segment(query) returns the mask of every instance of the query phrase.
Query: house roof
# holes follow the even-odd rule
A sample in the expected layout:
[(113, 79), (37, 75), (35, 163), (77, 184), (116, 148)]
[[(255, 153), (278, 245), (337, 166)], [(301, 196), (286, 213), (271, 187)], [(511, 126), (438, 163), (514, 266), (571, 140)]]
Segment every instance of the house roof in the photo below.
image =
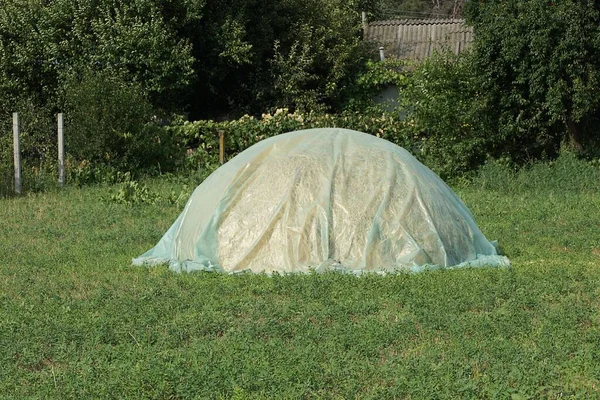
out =
[(365, 40), (374, 41), (385, 48), (387, 56), (403, 59), (421, 60), (432, 55), (434, 51), (441, 51), (445, 49), (450, 49), (456, 54), (470, 47), (473, 41), (473, 29), (465, 24), (464, 20), (460, 19), (401, 19), (397, 20), (376, 21), (368, 24), (365, 31)]

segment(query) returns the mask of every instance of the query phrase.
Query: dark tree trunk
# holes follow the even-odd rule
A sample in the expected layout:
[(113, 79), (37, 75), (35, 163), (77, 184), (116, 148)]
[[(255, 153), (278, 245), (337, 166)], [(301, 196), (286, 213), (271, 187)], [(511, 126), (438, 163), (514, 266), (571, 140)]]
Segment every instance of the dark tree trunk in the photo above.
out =
[(582, 140), (582, 135), (581, 128), (578, 123), (568, 119), (567, 124), (567, 129), (568, 133), (569, 145), (577, 151), (581, 153), (583, 149)]

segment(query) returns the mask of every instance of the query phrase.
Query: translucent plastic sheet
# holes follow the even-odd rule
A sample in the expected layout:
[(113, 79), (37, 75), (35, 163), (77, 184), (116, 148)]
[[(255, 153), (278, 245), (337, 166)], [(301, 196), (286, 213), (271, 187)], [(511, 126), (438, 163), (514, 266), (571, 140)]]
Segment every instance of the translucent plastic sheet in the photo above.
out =
[(386, 272), (469, 266), (508, 266), (508, 258), (497, 255), (495, 246), (484, 237), (466, 206), (441, 179), (402, 148), (371, 135), (344, 129), (324, 128), (292, 132), (267, 139), (249, 148), (218, 169), (195, 190), (179, 217), (155, 247), (133, 261), (135, 265), (167, 263), (175, 271), (212, 270), (231, 272), (301, 272), (335, 270), (356, 273), (369, 271)]

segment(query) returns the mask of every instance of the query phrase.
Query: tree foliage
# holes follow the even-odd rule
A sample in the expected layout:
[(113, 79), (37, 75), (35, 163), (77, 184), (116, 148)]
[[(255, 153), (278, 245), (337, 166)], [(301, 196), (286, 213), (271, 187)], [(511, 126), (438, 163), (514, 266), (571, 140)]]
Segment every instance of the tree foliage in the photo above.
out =
[(465, 0), (382, 0), (381, 5), (381, 17), (386, 19), (399, 18), (442, 18), (446, 17), (457, 18), (461, 18), (464, 5), (467, 1)]
[[(148, 122), (187, 112), (192, 119), (203, 118), (226, 119), (248, 113), (256, 115), (282, 106), (295, 110), (337, 110), (342, 105), (356, 74), (363, 66), (368, 54), (361, 42), (360, 11), (374, 12), (379, 0), (277, 0), (267, 3), (257, 0), (59, 0), (4, 0), (0, 9), (0, 107), (5, 111), (0, 120), (0, 130), (10, 132), (10, 112), (21, 112), (24, 157), (43, 164), (45, 155), (56, 146), (55, 129), (55, 114), (61, 110), (67, 113), (67, 152), (79, 159), (108, 163), (119, 168), (134, 168), (157, 164), (166, 142)], [(161, 169), (171, 161), (161, 159)]]
[(493, 120), (491, 127), (497, 127), (497, 132), (508, 151), (523, 158), (539, 155), (544, 152), (552, 154), (556, 152), (561, 142), (567, 138), (577, 149), (598, 135), (595, 127), (600, 120), (600, 99), (597, 94), (600, 88), (600, 6), (597, 2), (568, 0), (558, 2), (543, 0), (497, 0), (493, 1), (470, 1), (466, 9), (468, 20), (474, 27), (476, 40), (474, 49), (473, 68), (479, 79), (480, 90), (487, 115)]
[(131, 144), (131, 139), (139, 136), (145, 122), (149, 120), (151, 113), (151, 107), (138, 85), (125, 82), (118, 76), (103, 72), (89, 70), (79, 76), (65, 82), (64, 93), (64, 110), (69, 122), (67, 141), (69, 154), (79, 160), (100, 161), (110, 164), (123, 164), (123, 158), (127, 145)]
[(366, 57), (360, 41), (360, 11), (374, 11), (378, 0), (277, 0), (267, 3), (257, 0), (207, 0), (202, 27), (204, 33), (194, 47), (198, 77), (198, 94), (193, 102), (197, 108), (193, 114), (205, 117), (228, 111), (257, 114), (265, 110), (280, 107), (307, 109), (336, 108), (354, 74), (362, 65)]
[(25, 96), (37, 104), (58, 108), (63, 107), (58, 94), (64, 83), (91, 70), (117, 75), (125, 82), (135, 83), (156, 109), (170, 111), (190, 111), (193, 117), (212, 117), (224, 114), (251, 112), (258, 113), (272, 107), (329, 108), (337, 106), (352, 77), (366, 57), (360, 42), (360, 11), (374, 11), (379, 0), (276, 0), (267, 4), (258, 0), (135, 0), (127, 2), (83, 0), (5, 0), (0, 11), (0, 100), (8, 105)]
[(50, 2), (39, 0), (11, 0), (5, 2), (0, 10), (0, 99), (10, 102), (18, 98), (29, 97), (37, 103), (60, 107), (58, 93), (64, 81), (90, 68), (122, 76), (126, 81), (137, 82), (158, 107), (169, 108), (189, 83), (193, 74), (190, 44), (184, 39), (177, 36), (175, 31), (164, 18), (160, 3), (137, 0), (126, 4), (115, 0), (99, 2), (88, 0), (58, 0)]

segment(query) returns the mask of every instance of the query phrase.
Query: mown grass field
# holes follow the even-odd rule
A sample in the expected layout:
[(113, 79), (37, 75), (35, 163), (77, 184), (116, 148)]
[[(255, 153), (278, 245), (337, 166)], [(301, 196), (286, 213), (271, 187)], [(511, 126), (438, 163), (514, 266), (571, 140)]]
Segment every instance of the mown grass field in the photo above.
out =
[[(485, 169), (473, 184), (457, 186), (457, 191), (472, 211), (488, 239), (498, 239), (514, 265), (509, 269), (477, 269), (360, 277), (333, 274), (297, 276), (225, 275), (205, 273), (175, 274), (164, 268), (131, 267), (130, 260), (154, 245), (182, 209), (166, 202), (130, 206), (107, 201), (107, 187), (73, 188), (0, 201), (0, 399), (50, 398), (151, 398), (160, 399), (223, 398), (246, 399), (281, 398), (335, 399), (554, 398), (600, 398), (600, 168), (565, 158), (551, 165), (539, 165), (526, 172), (511, 174), (497, 166)], [(150, 190), (161, 194), (178, 185), (162, 181), (149, 182)]]

